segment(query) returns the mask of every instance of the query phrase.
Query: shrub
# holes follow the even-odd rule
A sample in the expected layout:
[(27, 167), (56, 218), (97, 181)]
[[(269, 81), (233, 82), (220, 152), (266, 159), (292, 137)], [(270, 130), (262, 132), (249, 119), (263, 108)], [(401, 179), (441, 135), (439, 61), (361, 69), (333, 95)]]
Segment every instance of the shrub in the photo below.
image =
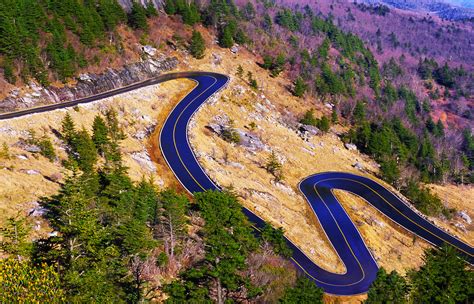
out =
[(268, 159), (266, 164), (265, 167), (267, 171), (268, 172), (272, 174), (277, 182), (282, 180), (283, 178), (283, 167), (281, 163), (278, 159), (274, 151), (272, 153)]
[(12, 259), (4, 259), (0, 261), (0, 291), (0, 303), (61, 303), (65, 302), (65, 298), (64, 293), (60, 286), (59, 274), (54, 270), (54, 266), (41, 265), (40, 267), (36, 267), (25, 261), (20, 261)]

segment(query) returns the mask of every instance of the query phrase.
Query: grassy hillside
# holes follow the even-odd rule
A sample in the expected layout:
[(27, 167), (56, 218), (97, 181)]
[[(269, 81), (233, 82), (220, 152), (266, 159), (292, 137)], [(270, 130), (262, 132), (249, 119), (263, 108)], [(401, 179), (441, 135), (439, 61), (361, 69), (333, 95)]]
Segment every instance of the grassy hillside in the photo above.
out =
[[(263, 2), (235, 6), (219, 1), (211, 1), (211, 7), (191, 5), (181, 1), (165, 1), (167, 15), (160, 13), (147, 19), (128, 18), (129, 26), (121, 22), (114, 31), (104, 33), (120, 38), (127, 60), (140, 59), (140, 52), (132, 45), (139, 43), (156, 46), (159, 56), (175, 56), (181, 61), (178, 70), (211, 70), (231, 75), (229, 86), (197, 114), (190, 126), (190, 140), (203, 167), (216, 182), (229, 189), (230, 197), (208, 194), (189, 201), (159, 153), (157, 138), (162, 122), (174, 104), (192, 88), (192, 83), (182, 79), (80, 107), (0, 122), (1, 163), (0, 180), (4, 182), (0, 198), (3, 255), (20, 261), (2, 260), (0, 266), (3, 282), (18, 282), (4, 269), (21, 268), (32, 284), (61, 300), (90, 302), (199, 301), (300, 302), (302, 298), (313, 304), (321, 300), (321, 291), (306, 281), (298, 279), (294, 267), (284, 258), (286, 251), (281, 245), (281, 230), (269, 230), (263, 238), (256, 239), (241, 216), (238, 202), (252, 209), (275, 227), (279, 227), (319, 265), (334, 272), (344, 272), (344, 268), (296, 187), (301, 178), (313, 173), (332, 170), (348, 171), (392, 182), (394, 191), (403, 190), (421, 210), (432, 215), (431, 220), (468, 242), (473, 240), (473, 228), (457, 210), (473, 217), (472, 186), (433, 185), (430, 192), (410, 181), (468, 181), (473, 139), (468, 134), (454, 146), (449, 128), (430, 117), (430, 110), (410, 85), (397, 78), (399, 63), (379, 64), (376, 54), (355, 35), (342, 31), (333, 20), (312, 10), (288, 10)], [(338, 195), (380, 265), (403, 274), (424, 264), (423, 249), (430, 245), (395, 226), (356, 197), (338, 191)], [(406, 278), (413, 283), (410, 299), (429, 302), (436, 290), (425, 286), (421, 279), (452, 276), (467, 282), (471, 278), (462, 272), (463, 266), (451, 251), (428, 252), (430, 263)], [(452, 67), (421, 61), (433, 91), (447, 86)], [(400, 303), (407, 300), (408, 292), (396, 273), (387, 279), (382, 272), (374, 296), (395, 290)], [(92, 46), (102, 63), (82, 68), (83, 72), (105, 70), (108, 60), (117, 64), (126, 61), (114, 52), (102, 52)], [(457, 168), (445, 168), (443, 152), (461, 152), (467, 156)], [(325, 295), (325, 302), (358, 302), (366, 296), (338, 298)], [(462, 301), (470, 295), (453, 280), (451, 292)], [(9, 230), (33, 227), (33, 232), (15, 240)], [(76, 126), (73, 131), (63, 122), (67, 112)], [(35, 270), (44, 273), (48, 286), (35, 279)], [(231, 222), (215, 214), (227, 214), (239, 220)], [(224, 126), (225, 132), (219, 133), (212, 131), (216, 124)], [(456, 269), (451, 273), (435, 272), (431, 269)], [(1, 295), (7, 297), (19, 295), (10, 289)], [(48, 79), (55, 80), (53, 68), (48, 70)], [(54, 265), (54, 270), (43, 266), (38, 261)], [(131, 29), (132, 24), (140, 24), (141, 29)], [(21, 68), (22, 58), (13, 60)], [(43, 216), (44, 207), (53, 212)], [(345, 143), (357, 143), (359, 150)], [(173, 221), (177, 230), (168, 229)], [(463, 195), (445, 195), (456, 191)]]

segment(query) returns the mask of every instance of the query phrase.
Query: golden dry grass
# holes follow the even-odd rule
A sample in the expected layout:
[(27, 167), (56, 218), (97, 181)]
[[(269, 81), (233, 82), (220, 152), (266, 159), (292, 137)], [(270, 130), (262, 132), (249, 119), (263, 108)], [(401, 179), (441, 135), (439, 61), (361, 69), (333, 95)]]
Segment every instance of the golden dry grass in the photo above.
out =
[[(61, 176), (60, 181), (68, 174), (58, 161), (53, 163), (41, 156), (30, 153), (12, 146), (21, 138), (26, 138), (29, 129), (36, 130), (37, 136), (48, 135), (52, 140), (60, 159), (65, 159), (66, 155), (60, 145), (60, 141), (52, 135), (52, 130), (60, 130), (60, 123), (67, 111), (72, 117), (78, 128), (85, 128), (90, 131), (95, 115), (111, 107), (115, 108), (119, 114), (120, 123), (127, 134), (127, 139), (122, 142), (121, 149), (124, 155), (124, 163), (129, 169), (129, 174), (134, 181), (152, 176), (158, 186), (165, 186), (165, 181), (160, 177), (167, 169), (162, 166), (157, 168), (158, 175), (144, 163), (139, 163), (132, 157), (134, 153), (146, 153), (150, 143), (148, 138), (138, 139), (133, 136), (158, 123), (161, 119), (167, 115), (171, 107), (179, 100), (183, 94), (191, 89), (194, 85), (193, 81), (180, 79), (168, 82), (109, 98), (89, 104), (82, 105), (75, 109), (63, 109), (4, 121), (0, 121), (0, 144), (7, 143), (10, 147), (11, 158), (0, 160), (0, 182), (2, 186), (0, 190), (0, 225), (5, 219), (18, 213), (25, 214), (28, 209), (32, 208), (32, 203), (37, 201), (44, 196), (49, 196), (57, 192), (59, 187), (58, 183), (48, 181), (48, 177)], [(26, 170), (35, 170), (40, 174), (28, 174)], [(19, 159), (24, 155), (28, 159)]]
[[(212, 179), (222, 186), (231, 187), (241, 196), (244, 205), (275, 226), (284, 228), (288, 237), (319, 265), (327, 270), (342, 273), (344, 268), (325, 236), (317, 220), (298, 190), (297, 185), (301, 179), (311, 174), (327, 171), (342, 171), (365, 175), (377, 180), (393, 190), (394, 189), (373, 175), (379, 170), (375, 163), (365, 156), (355, 151), (347, 151), (336, 134), (345, 129), (340, 126), (334, 126), (332, 132), (326, 135), (313, 137), (309, 142), (303, 141), (296, 133), (285, 126), (283, 117), (293, 114), (299, 116), (310, 108), (316, 109), (315, 115), (330, 114), (320, 101), (297, 99), (286, 90), (291, 84), (282, 77), (272, 78), (255, 64), (256, 57), (244, 50), (235, 55), (226, 50), (212, 47), (202, 61), (196, 61), (186, 58), (188, 64), (185, 68), (219, 71), (233, 76), (229, 86), (214, 103), (205, 105), (194, 119), (190, 133), (190, 141), (201, 163)], [(353, 220), (360, 225), (359, 229), (364, 239), (380, 266), (403, 273), (409, 269), (418, 267), (422, 262), (423, 249), (429, 246), (426, 242), (394, 224), (361, 199), (344, 191), (336, 191), (337, 196)], [(253, 121), (258, 127), (255, 132), (269, 149), (275, 152), (282, 159), (285, 178), (283, 184), (275, 183), (263, 167), (270, 153), (269, 151), (251, 152), (240, 146), (235, 146), (225, 142), (206, 128), (207, 124), (212, 123), (213, 117), (226, 115), (234, 121), (236, 128), (244, 130)], [(245, 82), (234, 76), (238, 64), (242, 65), (245, 71), (251, 71), (261, 86), (259, 93), (252, 91)], [(470, 199), (452, 201), (449, 194), (441, 195), (446, 204), (461, 210), (466, 210), (472, 215), (472, 209), (465, 207), (474, 197), (469, 190), (466, 194)], [(458, 230), (453, 230), (452, 222), (436, 220), (439, 225), (454, 232), (468, 242), (473, 243), (472, 232), (462, 233)], [(358, 302), (360, 298), (344, 297), (327, 301)], [(366, 172), (360, 172), (352, 167), (356, 161), (365, 166)], [(223, 58), (222, 63), (218, 65), (213, 63), (214, 54)], [(442, 194), (443, 187), (436, 186)], [(449, 186), (453, 192), (457, 186)]]

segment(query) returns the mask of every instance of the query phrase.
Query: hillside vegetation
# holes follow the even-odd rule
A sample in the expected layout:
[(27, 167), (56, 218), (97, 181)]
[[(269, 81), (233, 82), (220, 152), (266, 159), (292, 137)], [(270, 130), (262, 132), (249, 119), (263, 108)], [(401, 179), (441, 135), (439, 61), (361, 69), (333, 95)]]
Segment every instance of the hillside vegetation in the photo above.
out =
[[(459, 227), (460, 215), (423, 184), (428, 183), (473, 183), (474, 139), (469, 127), (462, 132), (434, 115), (435, 100), (457, 96), (461, 101), (471, 98), (468, 68), (421, 56), (412, 70), (404, 63), (413, 53), (380, 62), (379, 52), (339, 23), (338, 18), (309, 6), (278, 6), (273, 1), (237, 2), (218, 0), (203, 2), (166, 0), (162, 8), (134, 3), (127, 13), (115, 0), (69, 1), (21, 1), (0, 2), (0, 55), (4, 78), (18, 87), (33, 80), (43, 85), (73, 82), (79, 72), (100, 71), (113, 64), (146, 57), (130, 45), (153, 45), (160, 54), (175, 55), (181, 60), (180, 70), (198, 69), (213, 70), (231, 75), (230, 87), (196, 114), (190, 133), (191, 142), (204, 168), (227, 191), (200, 193), (192, 199), (184, 193), (160, 157), (156, 141), (145, 148), (144, 140), (154, 141), (166, 114), (193, 86), (185, 80), (157, 91), (148, 89), (121, 97), (125, 100), (106, 107), (96, 104), (2, 123), (1, 175), (9, 189), (2, 189), (2, 208), (9, 210), (8, 202), (17, 201), (18, 214), (11, 213), (2, 221), (0, 248), (1, 302), (14, 302), (23, 299), (48, 302), (135, 303), (154, 301), (173, 303), (193, 302), (318, 303), (323, 301), (322, 290), (299, 274), (288, 259), (291, 253), (282, 238), (284, 233), (301, 246), (314, 261), (333, 272), (345, 271), (295, 187), (301, 178), (313, 173), (338, 169), (382, 178), (406, 195), (420, 212), (437, 217), (443, 227), (470, 241), (472, 228)], [(468, 301), (473, 298), (472, 275), (451, 248), (429, 249), (429, 245), (395, 227), (361, 202), (338, 193), (377, 259), (389, 272), (381, 270), (369, 294), (367, 303), (396, 302)], [(31, 232), (32, 218), (26, 217), (27, 201), (34, 199), (53, 233)], [(256, 236), (241, 211), (241, 203), (252, 208), (273, 224)], [(222, 133), (213, 131), (212, 124), (222, 126)], [(469, 202), (456, 205), (471, 211)], [(425, 96), (416, 90), (421, 82)], [(148, 106), (139, 105), (142, 100), (153, 102)], [(377, 10), (372, 13), (381, 18), (384, 13)], [(249, 148), (247, 140), (260, 146)], [(341, 300), (325, 296), (327, 302)], [(342, 300), (361, 300), (364, 296)]]

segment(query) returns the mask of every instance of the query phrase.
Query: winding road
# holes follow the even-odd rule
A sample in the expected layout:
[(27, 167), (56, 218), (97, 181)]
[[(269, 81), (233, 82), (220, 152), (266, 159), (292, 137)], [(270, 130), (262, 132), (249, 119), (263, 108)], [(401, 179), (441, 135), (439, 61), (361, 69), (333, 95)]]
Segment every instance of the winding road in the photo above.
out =
[[(299, 267), (327, 293), (338, 295), (351, 295), (365, 293), (376, 276), (378, 266), (353, 222), (333, 194), (332, 189), (339, 189), (351, 192), (361, 197), (397, 224), (436, 246), (447, 243), (457, 248), (469, 263), (474, 263), (474, 248), (433, 225), (413, 210), (398, 197), (380, 184), (368, 178), (348, 173), (338, 172), (328, 172), (309, 176), (299, 183), (299, 187), (320, 223), (332, 245), (346, 267), (346, 273), (342, 274), (331, 273), (319, 267), (292, 242), (287, 240), (288, 244), (293, 250), (292, 261)], [(196, 82), (196, 86), (176, 105), (167, 118), (160, 133), (160, 146), (165, 159), (178, 180), (190, 193), (220, 189), (206, 174), (198, 162), (189, 144), (187, 131), (189, 122), (197, 110), (213, 95), (226, 86), (229, 79), (226, 75), (209, 72), (185, 72), (166, 74), (153, 79), (122, 88), (75, 101), (19, 111), (14, 113), (0, 114), (0, 120), (67, 107), (100, 99), (177, 78), (187, 78)], [(265, 221), (244, 207), (243, 210), (256, 229), (263, 227)]]

